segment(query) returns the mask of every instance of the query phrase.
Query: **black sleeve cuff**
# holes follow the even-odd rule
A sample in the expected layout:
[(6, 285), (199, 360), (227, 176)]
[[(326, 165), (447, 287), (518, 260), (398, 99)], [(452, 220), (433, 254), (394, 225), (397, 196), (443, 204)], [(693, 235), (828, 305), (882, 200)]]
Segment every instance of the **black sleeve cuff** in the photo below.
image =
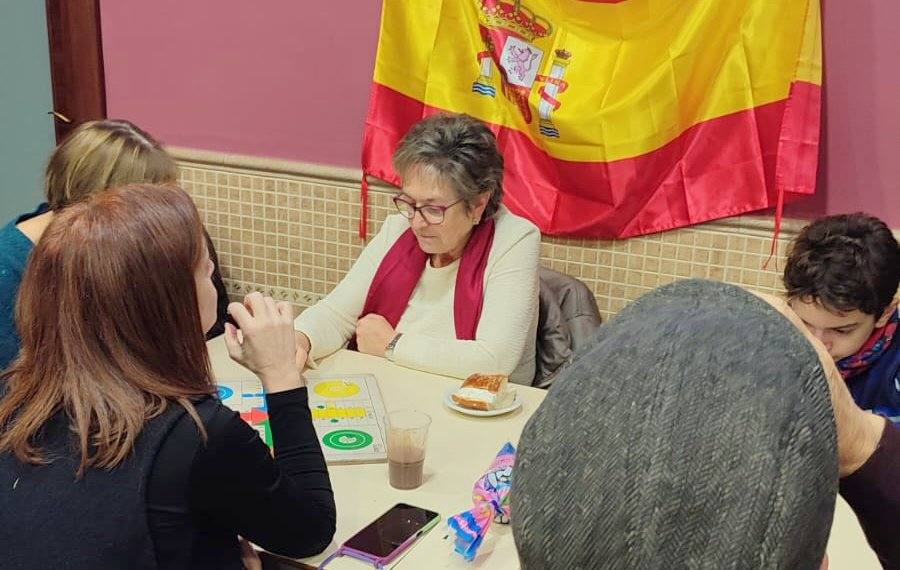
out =
[(308, 388), (304, 386), (298, 388), (269, 394), (265, 394), (268, 407), (277, 407), (294, 404), (299, 404), (308, 405)]
[(876, 451), (860, 469), (840, 481), (840, 493), (854, 511), (870, 545), (876, 553), (885, 568), (900, 568), (900, 542), (896, 537), (895, 529), (900, 516), (900, 486), (897, 481), (900, 470), (900, 429), (888, 422)]

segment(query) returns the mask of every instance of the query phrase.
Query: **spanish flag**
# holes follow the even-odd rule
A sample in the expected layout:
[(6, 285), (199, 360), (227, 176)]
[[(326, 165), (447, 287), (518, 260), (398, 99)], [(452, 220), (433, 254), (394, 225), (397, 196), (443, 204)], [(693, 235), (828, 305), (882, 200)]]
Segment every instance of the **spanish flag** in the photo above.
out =
[(398, 185), (390, 157), (408, 127), (426, 115), (443, 111), (467, 113), (492, 125), (505, 158), (505, 202), (511, 210), (530, 219), (546, 234), (590, 238), (621, 238), (651, 233), (772, 207), (780, 208), (787, 200), (814, 193), (819, 141), (821, 94), (821, 28), (819, 0), (385, 0), (362, 158), (364, 173)]

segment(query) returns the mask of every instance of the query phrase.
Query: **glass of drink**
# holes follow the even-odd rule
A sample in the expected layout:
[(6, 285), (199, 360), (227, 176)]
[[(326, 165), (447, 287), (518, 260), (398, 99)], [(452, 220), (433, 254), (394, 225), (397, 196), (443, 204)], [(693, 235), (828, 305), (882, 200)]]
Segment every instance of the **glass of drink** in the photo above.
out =
[(425, 413), (414, 410), (401, 410), (388, 413), (386, 417), (387, 429), (387, 452), (389, 467), (389, 477), (391, 486), (398, 489), (414, 489), (422, 485), (423, 475), (423, 469), (428, 429), (432, 419)]

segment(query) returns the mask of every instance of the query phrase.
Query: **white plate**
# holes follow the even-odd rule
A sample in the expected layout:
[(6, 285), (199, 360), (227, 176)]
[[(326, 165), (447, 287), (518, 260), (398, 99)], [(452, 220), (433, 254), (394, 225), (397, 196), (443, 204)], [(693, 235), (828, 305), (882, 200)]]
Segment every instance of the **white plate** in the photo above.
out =
[(517, 391), (513, 388), (509, 388), (513, 393), (513, 400), (511, 404), (503, 408), (483, 411), (485, 410), (470, 409), (460, 406), (455, 403), (452, 398), (452, 394), (456, 392), (455, 388), (446, 391), (444, 396), (443, 403), (446, 407), (463, 414), (473, 416), (488, 417), (506, 414), (515, 410), (521, 407), (522, 403), (518, 396)]

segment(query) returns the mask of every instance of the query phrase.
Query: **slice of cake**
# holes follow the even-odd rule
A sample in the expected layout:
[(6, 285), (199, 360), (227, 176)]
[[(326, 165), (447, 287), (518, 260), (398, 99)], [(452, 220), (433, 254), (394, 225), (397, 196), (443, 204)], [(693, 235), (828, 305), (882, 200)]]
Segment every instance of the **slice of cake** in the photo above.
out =
[(504, 375), (473, 374), (464, 381), (461, 386), (452, 396), (453, 401), (458, 405), (466, 408), (485, 411), (499, 408), (509, 404), (508, 394), (512, 391), (506, 390), (508, 377)]

